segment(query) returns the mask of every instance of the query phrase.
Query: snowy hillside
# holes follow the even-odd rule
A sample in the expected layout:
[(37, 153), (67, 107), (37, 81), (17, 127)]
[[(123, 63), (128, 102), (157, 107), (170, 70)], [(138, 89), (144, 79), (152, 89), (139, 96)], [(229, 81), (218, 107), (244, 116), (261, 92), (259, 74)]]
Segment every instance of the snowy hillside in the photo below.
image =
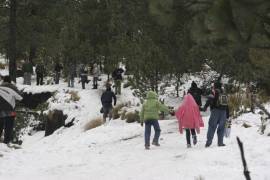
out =
[[(93, 179), (98, 180), (162, 180), (167, 179), (190, 180), (198, 179), (211, 180), (239, 180), (244, 179), (243, 170), (239, 149), (236, 140), (236, 136), (239, 136), (244, 143), (246, 157), (252, 179), (261, 180), (266, 180), (270, 179), (270, 173), (268, 170), (270, 166), (270, 160), (269, 156), (270, 150), (269, 137), (260, 135), (258, 131), (260, 123), (259, 116), (251, 114), (245, 114), (234, 120), (231, 137), (225, 140), (226, 147), (217, 147), (215, 138), (212, 146), (206, 149), (204, 146), (206, 138), (207, 124), (209, 116), (209, 112), (203, 114), (203, 118), (206, 126), (198, 136), (199, 143), (194, 147), (190, 149), (186, 148), (185, 136), (179, 134), (177, 122), (175, 119), (160, 121), (161, 131), (160, 147), (151, 147), (150, 151), (144, 150), (144, 129), (137, 123), (128, 124), (121, 120), (114, 120), (107, 124), (88, 131), (84, 131), (85, 124), (95, 117), (100, 117), (100, 97), (103, 87), (97, 90), (87, 89), (82, 91), (79, 84), (72, 90), (77, 91), (81, 99), (76, 102), (67, 102), (69, 88), (66, 88), (66, 84), (62, 82), (59, 86), (52, 85), (40, 87), (34, 86), (30, 88), (19, 84), (19, 88), (32, 93), (50, 90), (59, 92), (53, 98), (49, 99), (49, 109), (62, 109), (68, 116), (67, 121), (75, 117), (76, 119), (75, 125), (69, 128), (62, 128), (58, 130), (51, 136), (44, 137), (44, 132), (39, 132), (31, 136), (26, 136), (21, 149), (15, 150), (8, 148), (4, 145), (0, 143), (0, 179), (7, 180), (83, 180)], [(138, 99), (133, 96), (130, 89), (125, 89), (118, 103), (130, 101), (132, 106), (136, 106)], [(171, 99), (170, 103), (178, 107), (179, 100)], [(243, 122), (250, 124), (251, 128), (246, 128), (242, 127)]]

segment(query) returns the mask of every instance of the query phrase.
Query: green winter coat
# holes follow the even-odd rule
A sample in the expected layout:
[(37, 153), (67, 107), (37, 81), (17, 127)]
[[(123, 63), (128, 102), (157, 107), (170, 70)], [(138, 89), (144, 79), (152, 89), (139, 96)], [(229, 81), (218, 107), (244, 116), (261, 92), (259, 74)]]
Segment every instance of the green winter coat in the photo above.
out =
[(141, 110), (140, 117), (141, 122), (143, 122), (149, 120), (158, 120), (159, 118), (159, 112), (163, 112), (168, 113), (169, 111), (169, 110), (165, 105), (161, 104), (158, 100), (157, 94), (155, 92), (151, 91), (149, 91), (147, 95), (146, 101), (143, 105)]

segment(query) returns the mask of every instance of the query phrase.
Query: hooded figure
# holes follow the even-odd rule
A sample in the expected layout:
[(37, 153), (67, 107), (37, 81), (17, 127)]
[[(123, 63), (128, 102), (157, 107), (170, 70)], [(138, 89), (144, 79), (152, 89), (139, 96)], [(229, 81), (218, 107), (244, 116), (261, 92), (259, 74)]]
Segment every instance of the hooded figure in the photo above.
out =
[(179, 124), (179, 130), (181, 134), (183, 133), (183, 129), (185, 128), (192, 129), (196, 129), (197, 133), (200, 133), (200, 127), (204, 127), (204, 124), (202, 118), (200, 114), (199, 108), (191, 94), (187, 94), (184, 98), (183, 102), (176, 113), (176, 116), (178, 120)]
[(153, 140), (152, 144), (156, 146), (160, 146), (158, 140), (159, 142), (160, 131), (161, 133), (160, 127), (158, 122), (159, 116), (159, 112), (163, 112), (167, 113), (170, 111), (169, 110), (166, 106), (162, 104), (158, 101), (158, 97), (156, 93), (152, 91), (149, 91), (147, 95), (146, 102), (144, 103), (142, 107), (140, 117), (142, 127), (143, 125), (143, 121), (145, 124), (145, 148), (148, 149), (150, 148), (150, 142), (151, 130), (151, 126), (153, 126), (155, 131), (154, 139)]
[(188, 93), (190, 93), (192, 95), (198, 106), (202, 106), (201, 96), (202, 94), (202, 90), (200, 88), (199, 89), (197, 85), (193, 80), (190, 88), (188, 91)]
[(189, 148), (191, 147), (190, 136), (190, 132), (191, 132), (193, 140), (193, 145), (197, 144), (197, 139), (196, 132), (197, 130), (197, 133), (200, 133), (200, 127), (204, 127), (204, 124), (202, 118), (200, 114), (199, 108), (197, 104), (191, 94), (187, 94), (184, 98), (183, 102), (176, 113), (176, 116), (178, 120), (179, 126), (179, 130), (181, 134), (183, 133), (183, 129), (186, 129), (186, 133), (187, 147)]

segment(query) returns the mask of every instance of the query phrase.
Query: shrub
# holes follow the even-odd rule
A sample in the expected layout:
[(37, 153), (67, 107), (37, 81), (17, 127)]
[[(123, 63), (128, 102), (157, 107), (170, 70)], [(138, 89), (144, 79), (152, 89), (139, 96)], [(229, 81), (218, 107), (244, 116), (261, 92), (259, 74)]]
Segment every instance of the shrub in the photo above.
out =
[(126, 115), (127, 111), (126, 110), (122, 110), (121, 114), (121, 118), (120, 116), (121, 120), (125, 120), (126, 119)]
[(126, 113), (125, 118), (126, 116), (126, 122), (128, 123), (139, 122), (140, 120), (139, 112), (137, 111), (133, 112), (130, 112)]
[(0, 63), (0, 69), (5, 69), (5, 67), (6, 65), (2, 63)]
[(132, 85), (130, 81), (127, 81), (127, 82), (123, 84), (123, 88), (127, 88), (131, 86)]
[(100, 117), (96, 117), (98, 118), (95, 118), (91, 120), (85, 125), (84, 130), (85, 131), (87, 131), (100, 126), (103, 124), (103, 119)]

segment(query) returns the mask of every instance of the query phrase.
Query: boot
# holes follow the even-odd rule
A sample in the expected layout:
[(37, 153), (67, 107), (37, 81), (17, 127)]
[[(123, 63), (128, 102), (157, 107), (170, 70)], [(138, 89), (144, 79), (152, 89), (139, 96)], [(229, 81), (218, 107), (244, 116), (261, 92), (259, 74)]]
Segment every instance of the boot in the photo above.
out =
[(148, 150), (150, 150), (150, 146), (146, 145), (145, 144), (145, 149)]
[(192, 136), (193, 142), (193, 144), (196, 145), (197, 143), (197, 136), (195, 135)]
[(187, 148), (191, 148), (191, 144), (187, 144)]
[(159, 146), (161, 145), (157, 142), (152, 142), (152, 145)]
[(222, 144), (218, 144), (219, 147), (227, 146), (223, 143)]

